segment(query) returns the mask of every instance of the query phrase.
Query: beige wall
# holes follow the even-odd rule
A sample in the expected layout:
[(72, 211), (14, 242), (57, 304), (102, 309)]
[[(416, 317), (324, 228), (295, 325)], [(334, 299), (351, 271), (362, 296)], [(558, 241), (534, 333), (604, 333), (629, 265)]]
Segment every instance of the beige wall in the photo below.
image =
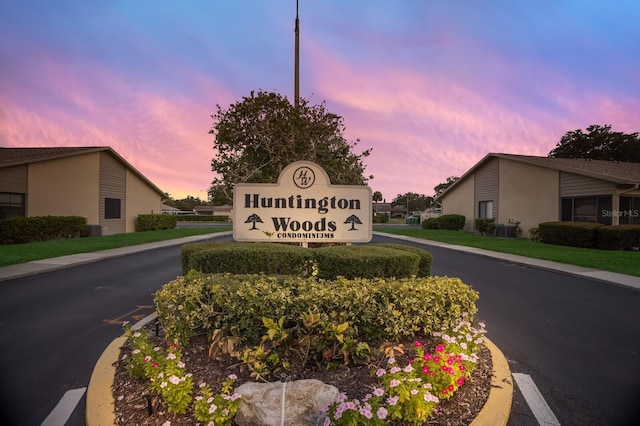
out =
[(137, 176), (129, 170), (127, 170), (126, 177), (126, 204), (125, 208), (126, 214), (126, 232), (134, 232), (137, 218), (139, 214), (162, 214), (162, 200), (159, 194), (151, 189), (148, 185)]
[(472, 175), (467, 177), (464, 181), (458, 183), (453, 191), (444, 196), (440, 201), (442, 205), (442, 214), (461, 214), (465, 216), (465, 225), (464, 230), (470, 232), (474, 231), (474, 176)]
[(99, 153), (90, 153), (92, 154), (81, 155), (42, 162), (29, 164), (27, 200), (26, 204), (27, 216), (70, 215), (86, 217), (89, 224), (99, 224), (99, 202), (98, 198), (99, 176)]
[(499, 198), (500, 202), (498, 216), (496, 223), (508, 224), (510, 219), (520, 221), (520, 226), (523, 231), (522, 237), (528, 237), (528, 230), (542, 222), (559, 220), (559, 172), (553, 170), (500, 158), (499, 177), (500, 186)]

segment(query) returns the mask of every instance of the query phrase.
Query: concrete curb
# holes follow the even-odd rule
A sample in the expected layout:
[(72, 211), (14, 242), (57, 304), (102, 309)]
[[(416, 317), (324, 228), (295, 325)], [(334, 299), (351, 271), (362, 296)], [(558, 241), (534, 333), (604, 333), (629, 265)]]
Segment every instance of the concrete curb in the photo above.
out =
[(113, 397), (112, 386), (114, 382), (116, 369), (114, 364), (118, 359), (121, 349), (127, 339), (126, 335), (117, 338), (107, 347), (98, 360), (92, 373), (87, 391), (86, 402), (86, 426), (112, 426), (116, 424), (115, 419), (115, 403)]
[[(120, 355), (120, 351), (126, 340), (126, 336), (122, 336), (115, 339), (105, 350), (98, 360), (91, 377), (87, 391), (86, 404), (86, 426), (112, 426), (116, 424), (115, 415), (115, 403), (113, 397), (112, 386), (115, 379), (115, 365)], [(486, 403), (474, 420), (470, 424), (470, 426), (482, 426), (487, 425), (506, 426), (509, 418), (512, 403), (513, 391), (513, 383), (511, 373), (506, 359), (498, 347), (485, 337), (485, 343), (491, 353), (492, 363), (492, 370), (491, 389)]]
[(485, 343), (491, 354), (492, 364), (492, 375), (490, 392), (487, 400), (484, 406), (473, 421), (471, 422), (470, 426), (481, 426), (485, 425), (506, 426), (509, 419), (511, 409), (513, 394), (513, 382), (511, 373), (506, 358), (497, 346), (488, 339), (485, 338)]

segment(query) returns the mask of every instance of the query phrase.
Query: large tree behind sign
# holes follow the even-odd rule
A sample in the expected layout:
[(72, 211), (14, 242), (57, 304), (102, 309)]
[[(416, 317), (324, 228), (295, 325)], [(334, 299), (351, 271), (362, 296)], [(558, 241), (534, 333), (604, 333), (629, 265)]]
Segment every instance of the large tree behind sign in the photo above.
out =
[(305, 160), (315, 162), (325, 169), (333, 184), (350, 185), (363, 185), (372, 177), (364, 177), (363, 158), (370, 154), (370, 148), (357, 155), (353, 152), (359, 141), (349, 142), (342, 136), (345, 129), (342, 117), (327, 111), (324, 102), (319, 105), (310, 105), (308, 100), (301, 99), (297, 108), (278, 93), (260, 91), (256, 93), (252, 91), (250, 95), (224, 109), (217, 105), (217, 113), (211, 116), (214, 122), (209, 133), (215, 136), (214, 147), (215, 155), (211, 163), (212, 169), (218, 176), (213, 180), (210, 192), (223, 190), (229, 196), (234, 183), (275, 183), (282, 169), (294, 161)]
[(587, 158), (595, 160), (614, 160), (622, 162), (640, 162), (640, 139), (637, 133), (627, 134), (620, 132), (611, 132), (611, 125), (592, 125), (586, 128), (587, 134), (580, 129), (566, 133), (557, 144), (555, 148), (548, 154), (549, 157), (564, 158)]

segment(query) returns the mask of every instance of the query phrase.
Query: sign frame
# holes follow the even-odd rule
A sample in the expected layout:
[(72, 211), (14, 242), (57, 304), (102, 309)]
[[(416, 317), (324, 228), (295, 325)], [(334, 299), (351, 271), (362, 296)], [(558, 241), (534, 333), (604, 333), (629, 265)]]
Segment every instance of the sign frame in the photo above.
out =
[(338, 243), (369, 242), (372, 238), (372, 230), (373, 214), (371, 189), (365, 185), (332, 185), (326, 171), (318, 164), (308, 161), (297, 161), (285, 167), (279, 175), (277, 183), (241, 183), (234, 185), (233, 196), (233, 238), (237, 241), (270, 242), (296, 242), (306, 246), (309, 243)]

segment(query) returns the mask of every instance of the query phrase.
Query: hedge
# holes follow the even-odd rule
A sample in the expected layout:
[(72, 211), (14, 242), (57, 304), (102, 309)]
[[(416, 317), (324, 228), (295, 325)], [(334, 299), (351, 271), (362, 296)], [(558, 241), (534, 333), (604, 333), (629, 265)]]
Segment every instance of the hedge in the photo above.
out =
[(614, 226), (604, 226), (597, 228), (597, 244), (599, 249), (616, 250), (628, 250), (640, 248), (640, 225), (616, 225)]
[(207, 243), (191, 243), (183, 245), (181, 259), (183, 274), (191, 270), (209, 273), (256, 273), (294, 275), (307, 275), (317, 271), (318, 277), (328, 279), (340, 276), (349, 278), (364, 277), (390, 277), (429, 276), (431, 268), (431, 256), (426, 250), (395, 244), (376, 244), (322, 247), (311, 249), (288, 244), (267, 243), (225, 242), (221, 243), (209, 242)]
[(257, 343), (264, 333), (263, 318), (276, 319), (285, 317), (291, 327), (301, 320), (302, 313), (316, 313), (336, 325), (347, 321), (354, 332), (353, 338), (370, 341), (395, 340), (439, 331), (443, 325), (451, 323), (466, 311), (472, 319), (476, 311), (477, 292), (457, 278), (439, 277), (386, 278), (348, 280), (344, 278), (329, 280), (291, 276), (208, 274), (193, 271), (164, 285), (154, 296), (159, 320), (169, 337), (185, 344), (196, 334), (223, 328), (244, 339), (248, 343)]
[(140, 232), (145, 231), (159, 230), (168, 229), (176, 229), (177, 219), (176, 215), (158, 214), (140, 214), (137, 219), (136, 230)]
[(0, 244), (10, 244), (25, 243), (60, 239), (78, 237), (85, 235), (87, 231), (87, 219), (79, 216), (36, 216), (32, 217), (16, 217), (0, 220)]

